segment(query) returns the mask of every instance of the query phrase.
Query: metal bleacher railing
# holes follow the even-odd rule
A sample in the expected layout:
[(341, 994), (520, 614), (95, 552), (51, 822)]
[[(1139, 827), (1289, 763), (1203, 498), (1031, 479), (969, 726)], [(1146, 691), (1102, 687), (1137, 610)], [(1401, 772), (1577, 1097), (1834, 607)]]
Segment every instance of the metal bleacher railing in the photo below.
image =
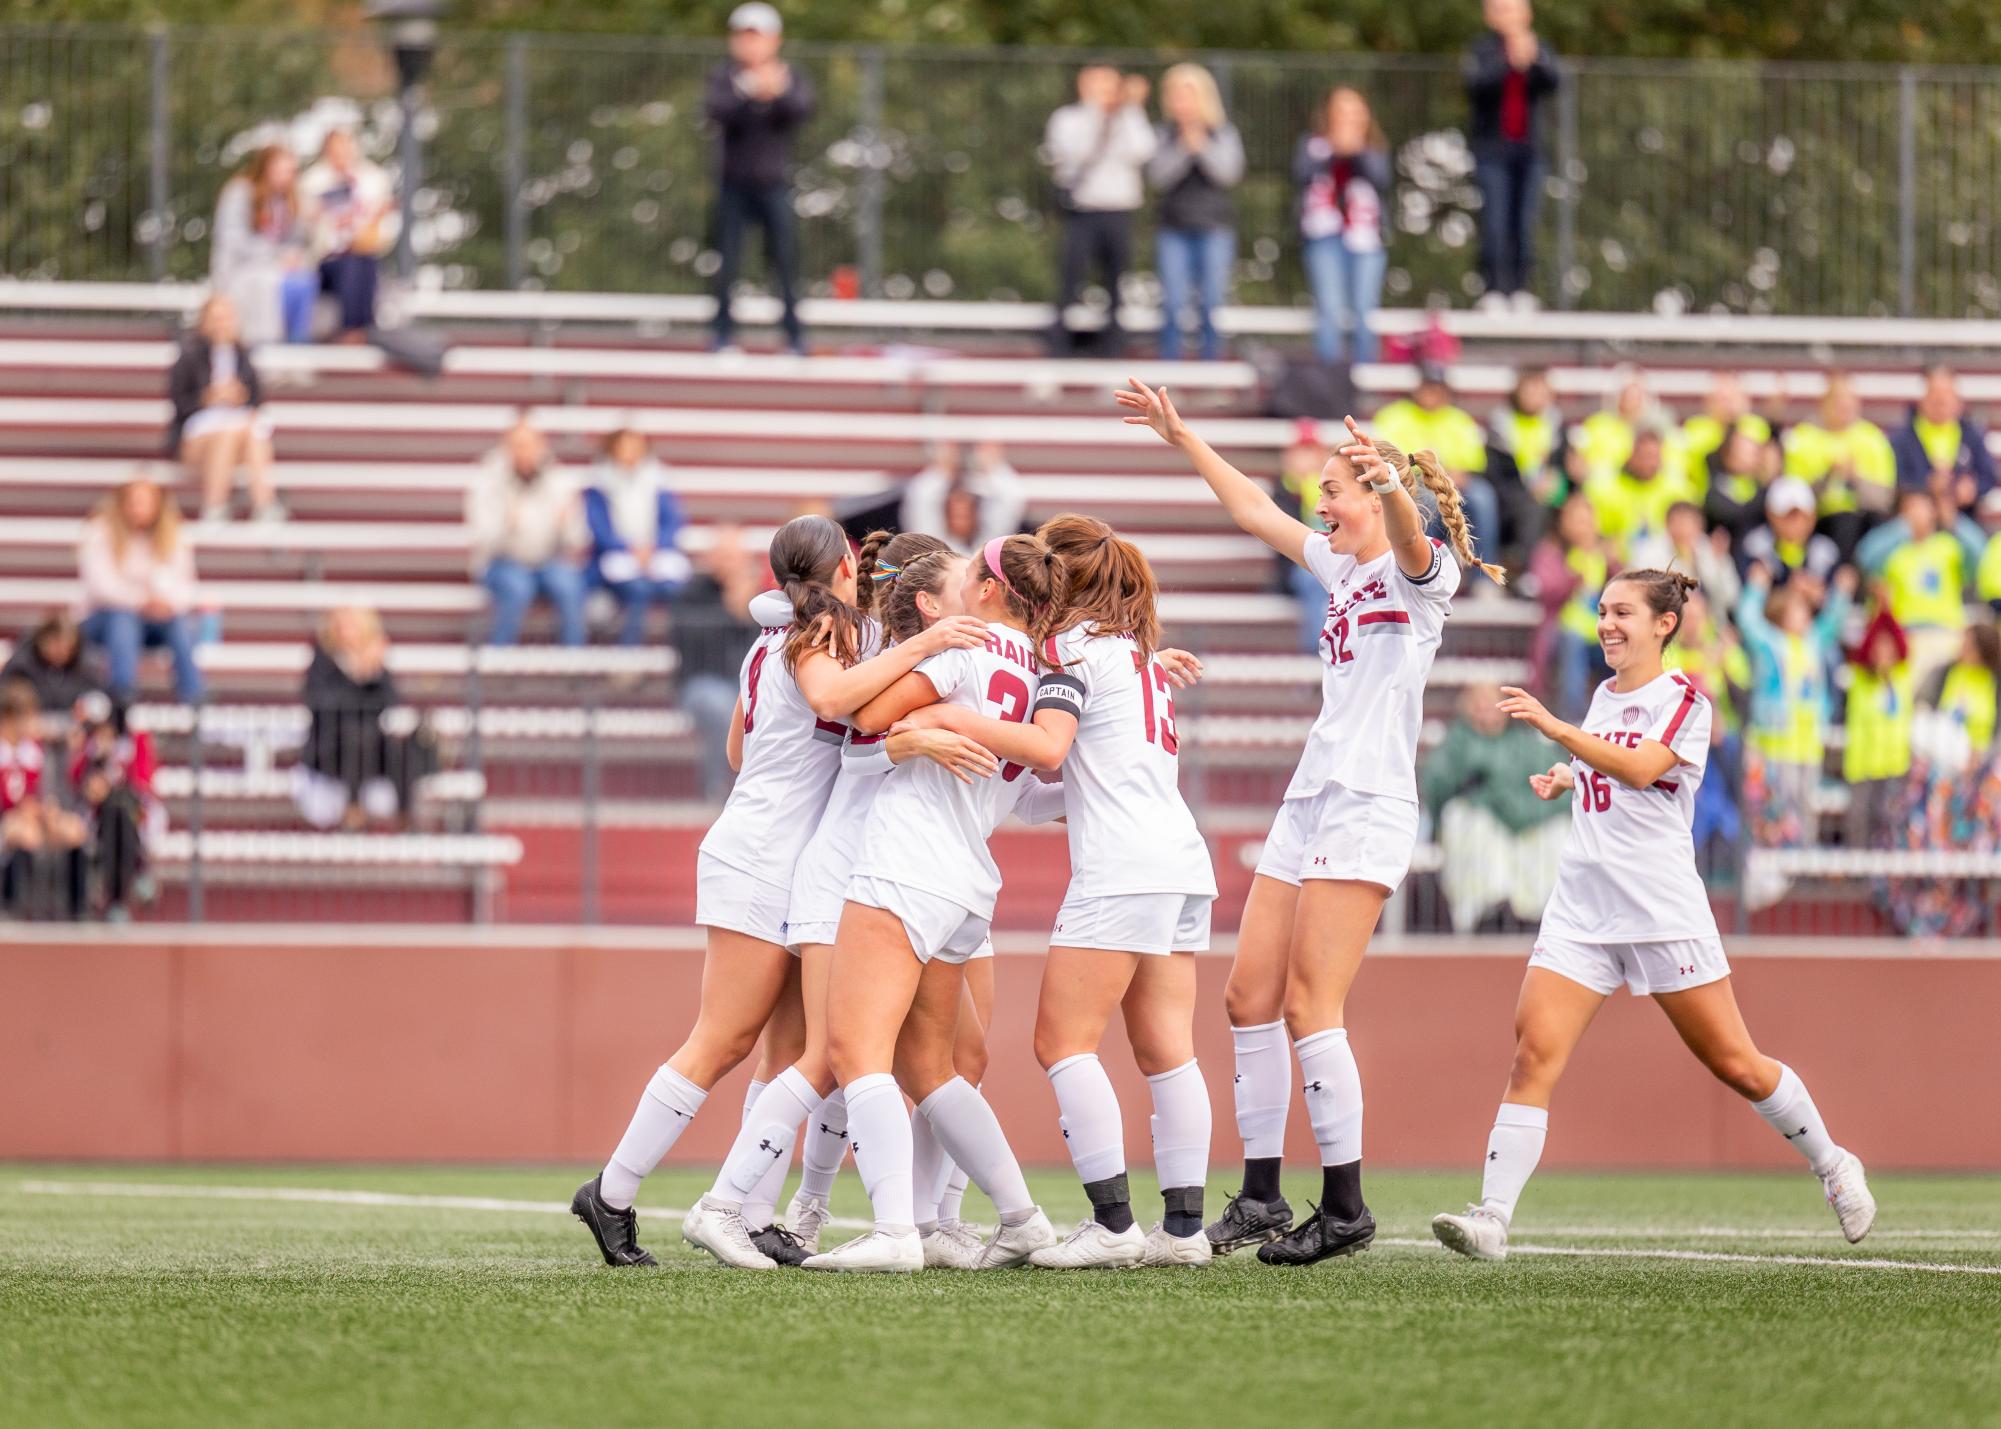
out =
[[(1994, 215), (1962, 199), (2001, 168), (2001, 87), (1993, 70), (1578, 60), (1563, 93), (1543, 221), (1547, 303), (1562, 308), (1963, 318), (2001, 312)], [(27, 279), (189, 279), (203, 275), (216, 189), (252, 143), (291, 125), (310, 133), (336, 113), (358, 113), (369, 150), (393, 161), (400, 125), (390, 64), (368, 31), (90, 27), (0, 29), (0, 71), (9, 76), (0, 272)], [(705, 238), (708, 161), (698, 90), (720, 47), (647, 38), (463, 33), (446, 28), (421, 106), (426, 182), (413, 206), (416, 254), (438, 286), (697, 294), (715, 266)], [(863, 297), (1033, 301), (1052, 287), (1052, 236), (1036, 149), (1047, 112), (1067, 98), (1077, 53), (792, 44), (788, 54), (813, 75), (821, 105), (801, 147), (798, 201), (804, 270), (812, 291), (828, 293), (836, 269), (853, 268)], [(1477, 210), (1455, 57), (1207, 54), (1249, 148), (1249, 172), (1240, 192), (1239, 300), (1272, 306), (1301, 296), (1288, 160), (1316, 99), (1336, 82), (1363, 86), (1397, 152), (1396, 237), (1386, 299), (1396, 306), (1467, 300)], [(1160, 55), (1113, 57), (1157, 77)]]

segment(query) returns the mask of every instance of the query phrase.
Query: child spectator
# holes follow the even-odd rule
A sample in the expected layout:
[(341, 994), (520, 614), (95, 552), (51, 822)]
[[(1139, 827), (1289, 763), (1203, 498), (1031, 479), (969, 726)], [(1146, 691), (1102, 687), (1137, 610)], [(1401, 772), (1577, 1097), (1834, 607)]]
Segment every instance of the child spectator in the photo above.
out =
[(1747, 533), (1738, 548), (1738, 558), (1745, 570), (1754, 565), (1763, 565), (1774, 584), (1782, 584), (1792, 573), (1803, 570), (1825, 583), (1840, 562), (1840, 552), (1834, 540), (1816, 533), (1818, 513), (1814, 489), (1800, 477), (1780, 477), (1765, 491), (1765, 522)]
[(584, 577), (580, 559), (583, 544), (579, 503), (573, 485), (554, 464), (545, 437), (522, 416), (484, 460), (467, 494), (466, 519), (471, 530), (474, 571), (493, 597), (488, 644), (517, 644), (528, 609), (538, 593), (548, 599), (557, 614), (560, 643), (568, 647), (585, 644)]
[(38, 737), (39, 708), (31, 687), (21, 680), (0, 687), (0, 908), (20, 917), (75, 917), (84, 905), (86, 865), (80, 850), (85, 838), (81, 819), (60, 807), (47, 785), (44, 750)]
[(1735, 618), (1750, 661), (1752, 680), (1748, 717), (1750, 782), (1763, 796), (1752, 804), (1754, 839), (1765, 847), (1800, 847), (1815, 842), (1814, 802), (1825, 752), (1824, 734), (1831, 718), (1830, 675), (1855, 578), (1852, 568), (1842, 568), (1831, 591), (1825, 591), (1813, 577), (1801, 573), (1774, 591), (1762, 565), (1750, 570)]
[(624, 610), (620, 644), (633, 647), (643, 642), (647, 611), (655, 604), (665, 604), (691, 571), (690, 563), (675, 543), (683, 520), (679, 503), (666, 484), (664, 467), (648, 453), (645, 435), (627, 427), (610, 433), (583, 497), (583, 509), (592, 544), (591, 560), (595, 580), (613, 593)]
[(1968, 626), (1960, 656), (1927, 682), (1921, 703), (1949, 719), (1964, 732), (1972, 762), (1983, 765), (1992, 753), (1997, 722), (1997, 693), (2001, 693), (2001, 633), (1993, 624), (1979, 623)]
[(71, 737), (70, 786), (88, 822), (87, 837), (97, 877), (99, 910), (111, 922), (129, 921), (131, 900), (151, 897), (151, 880), (146, 869), (146, 831), (164, 826), (164, 809), (152, 795), (157, 758), (150, 732), (129, 727), (126, 709), (97, 691), (75, 701)]
[(1844, 825), (1844, 841), (1851, 849), (1875, 846), (1887, 839), (1896, 798), (1911, 770), (1915, 688), (1905, 636), (1890, 612), (1880, 609), (1873, 616), (1858, 645), (1848, 652), (1849, 670), (1842, 769), (1851, 797)]
[(262, 413), (262, 387), (249, 352), (239, 339), (235, 307), (228, 298), (216, 295), (203, 304), (195, 330), (185, 338), (169, 376), (169, 395), (173, 409), (166, 448), (201, 484), (203, 521), (228, 520), (234, 473), (244, 469), (255, 520), (283, 520), (286, 514), (275, 498), (271, 474), (272, 436), (270, 423)]
[(1375, 362), (1380, 344), (1369, 320), (1378, 307), (1387, 266), (1388, 205), (1394, 175), (1387, 142), (1363, 95), (1345, 86), (1332, 91), (1323, 102), (1314, 131), (1299, 139), (1292, 162), (1303, 258), (1315, 305), (1315, 354), (1322, 362)]
[(235, 303), (246, 343), (253, 347), (280, 341), (307, 343), (320, 279), (308, 259), (306, 231), (301, 218), (297, 188), (298, 162), (291, 150), (279, 143), (257, 149), (242, 169), (224, 185), (217, 199), (211, 254), (211, 275), (215, 288)]
[(1600, 536), (1592, 506), (1581, 493), (1562, 504), (1550, 533), (1537, 545), (1529, 570), (1542, 611), (1532, 653), (1532, 670), (1539, 687), (1551, 693), (1551, 708), (1566, 720), (1582, 719), (1595, 686), (1609, 675), (1598, 642), (1598, 601), (1614, 566), (1608, 546)]
[(1243, 177), (1246, 157), (1236, 128), (1228, 122), (1215, 80), (1201, 65), (1185, 63), (1172, 66), (1163, 77), (1161, 92), (1163, 123), (1157, 127), (1154, 153), (1147, 165), (1147, 175), (1160, 195), (1156, 236), (1158, 277), (1163, 291), (1159, 355), (1166, 360), (1180, 359), (1184, 346), (1182, 324), (1192, 300), (1200, 338), (1199, 357), (1209, 361), (1223, 357), (1223, 342), (1215, 324), (1215, 311), (1226, 302), (1236, 243), (1234, 203), (1229, 193)]
[(194, 565), (178, 513), (153, 480), (142, 478), (126, 482), (104, 500), (86, 524), (79, 551), (79, 570), (87, 614), (80, 627), (86, 639), (106, 652), (111, 694), (128, 701), (135, 690), (141, 648), (166, 647), (172, 654), (176, 697), (185, 704), (200, 700), (204, 683), (195, 662), (190, 614), (195, 592)]
[(1867, 535), (1858, 547), (1857, 563), (1878, 584), (1878, 596), (1907, 634), (1916, 678), (1921, 684), (1959, 651), (1966, 622), (1965, 595), (1966, 575), (1979, 558), (1979, 529), (1963, 517), (1949, 528), (1941, 529), (1939, 503), (1929, 490), (1919, 487), (1899, 491), (1896, 518)]
[(84, 645), (82, 635), (73, 617), (66, 610), (51, 614), (23, 638), (0, 671), (0, 684), (17, 679), (25, 680), (34, 690), (41, 709), (68, 709), (87, 693), (106, 689), (107, 677), (102, 659)]

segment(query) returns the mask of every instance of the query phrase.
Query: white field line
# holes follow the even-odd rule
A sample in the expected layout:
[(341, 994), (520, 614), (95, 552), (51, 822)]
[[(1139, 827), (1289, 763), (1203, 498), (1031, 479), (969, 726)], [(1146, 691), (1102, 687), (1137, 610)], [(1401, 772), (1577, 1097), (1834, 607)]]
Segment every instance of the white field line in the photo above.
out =
[[(30, 1180), (17, 1183), (22, 1194), (70, 1196), (117, 1196), (152, 1199), (207, 1199), (554, 1214), (569, 1214), (567, 1204), (465, 1196), (424, 1195), (335, 1189), (45, 1181)], [(1954, 1274), (2001, 1275), (2001, 1266), (1980, 1266), (1882, 1259), (1750, 1254), (1658, 1248), (1563, 1247), (1513, 1244), (1510, 1253), (1585, 1258), (1667, 1259), (1703, 1262), (1799, 1265), (1854, 1269), (1902, 1270)], [(1544, 1234), (1631, 1236), (1702, 1234), (1719, 1236), (1818, 1236), (1826, 1232), (1791, 1233), (1764, 1228), (1745, 1231), (1716, 1227), (1700, 1227), (1676, 1231), (1623, 1228), (1550, 1228)], [(1410, 1248), (1432, 1248), (1438, 1243), (1428, 1238), (1378, 1237), (1378, 1244)], [(1944, 1238), (1995, 1234), (1991, 1231), (1898, 1232), (1902, 1235)], [(873, 1222), (837, 1216), (828, 1223), (844, 1229), (868, 1230)], [(646, 1208), (645, 1215), (659, 1218), (684, 1216), (685, 1208)]]

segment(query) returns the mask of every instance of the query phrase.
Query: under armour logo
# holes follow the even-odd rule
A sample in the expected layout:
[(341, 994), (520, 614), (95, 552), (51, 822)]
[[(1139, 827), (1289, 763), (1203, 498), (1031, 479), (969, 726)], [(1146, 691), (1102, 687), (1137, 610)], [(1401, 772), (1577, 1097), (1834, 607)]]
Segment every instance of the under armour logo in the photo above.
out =
[(1694, 974), (1697, 969), (1692, 965), (1679, 966), (1680, 975), (1686, 976)]
[(1329, 861), (1327, 856), (1315, 856), (1312, 861), (1312, 865), (1316, 867), (1325, 867), (1329, 866)]
[(838, 1131), (823, 1122), (819, 1126), (819, 1130), (822, 1134), (832, 1136), (845, 1136), (845, 1129)]
[(1498, 1150), (1490, 1150), (1487, 1160), (1492, 1161), (1497, 1161), (1499, 1156)]
[(851, 1150), (854, 1154), (859, 1155), (861, 1148), (858, 1140), (850, 1143)]
[(1321, 1081), (1317, 1080), (1306, 1085), (1302, 1090), (1306, 1093), (1312, 1093), (1322, 1090), (1324, 1085)]
[(1236, 1074), (1232, 1080), (1236, 1083), (1241, 1083), (1242, 1079), (1242, 1074)]
[(759, 1149), (766, 1152), (774, 1153), (778, 1150), (768, 1139), (760, 1140)]
[(1070, 1139), (1070, 1131), (1065, 1127), (1062, 1131), (1062, 1135), (1065, 1140)]
[(1809, 1128), (1804, 1126), (1794, 1133), (1783, 1133), (1785, 1139), (1791, 1140), (1807, 1135)]
[(1055, 932), (1060, 932), (1064, 930), (1064, 925), (1059, 922), (1055, 927)]

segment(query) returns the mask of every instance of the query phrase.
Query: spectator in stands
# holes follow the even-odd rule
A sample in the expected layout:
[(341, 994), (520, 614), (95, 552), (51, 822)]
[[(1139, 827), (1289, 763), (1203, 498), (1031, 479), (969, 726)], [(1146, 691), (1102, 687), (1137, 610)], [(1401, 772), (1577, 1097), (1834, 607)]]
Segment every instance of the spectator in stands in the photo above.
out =
[(1982, 543), (1975, 565), (1975, 592), (1978, 599), (1989, 604), (1997, 615), (2001, 615), (2001, 487), (1984, 495), (1976, 510)]
[[(1741, 592), (1741, 581), (1733, 559), (1727, 531), (1708, 532), (1700, 507), (1683, 499), (1669, 506), (1662, 528), (1648, 531), (1634, 540), (1630, 553), (1630, 564), (1639, 569), (1672, 569), (1694, 576), (1715, 609), (1733, 610)], [(1680, 633), (1670, 651), (1684, 643)], [(1684, 627), (1689, 623), (1684, 612)]]
[[(1738, 710), (1750, 682), (1750, 665), (1730, 623), (1715, 612), (1730, 608), (1722, 598), (1700, 589), (1688, 593), (1674, 642), (1664, 651), (1664, 666), (1682, 672), (1713, 704), (1709, 775), (1698, 788), (1692, 830), (1700, 867), (1716, 878), (1726, 871), (1718, 865), (1736, 850), (1742, 821), (1736, 800), (1742, 777), (1742, 732)], [(1737, 591), (1736, 576), (1726, 557), (1722, 564), (1729, 574), (1731, 592)]]
[(243, 168), (224, 185), (217, 199), (211, 250), (211, 278), (216, 290), (230, 298), (239, 314), (244, 341), (251, 347), (281, 341), (308, 342), (320, 281), (309, 260), (307, 232), (300, 214), (297, 159), (285, 144), (269, 144), (254, 151)]
[(2001, 693), (2001, 633), (1993, 623), (1981, 622), (1968, 625), (1959, 657), (1928, 680), (1919, 698), (1923, 705), (1948, 720), (1964, 734), (1971, 761), (1984, 764), (1992, 755), (1997, 724), (1997, 695)]
[(1640, 430), (1653, 430), (1662, 440), (1664, 451), (1671, 445), (1668, 439), (1673, 427), (1670, 414), (1653, 398), (1641, 376), (1630, 372), (1616, 387), (1613, 405), (1587, 416), (1579, 426), (1572, 475), (1579, 480), (1614, 474), (1627, 462)]
[(709, 72), (703, 110), (719, 145), (715, 225), (720, 264), (716, 272), (714, 342), (718, 350), (733, 349), (732, 290), (738, 274), (745, 240), (752, 225), (762, 230), (768, 278), (778, 287), (787, 346), (797, 355), (805, 352), (804, 331), (796, 312), (797, 247), (790, 174), (794, 136), (814, 115), (814, 93), (806, 77), (780, 58), (784, 23), (774, 6), (757, 0), (736, 6), (729, 18), (729, 59)]
[(1705, 397), (1702, 410), (1682, 424), (1680, 435), (1681, 456), (1687, 465), (1687, 480), (1694, 489), (1701, 490), (1706, 486), (1709, 460), (1731, 433), (1742, 433), (1761, 445), (1773, 440), (1772, 425), (1753, 411), (1739, 375), (1729, 370), (1713, 373), (1711, 389)]
[(676, 543), (683, 520), (678, 500), (666, 484), (664, 467), (648, 453), (645, 435), (624, 427), (609, 434), (582, 501), (592, 546), (591, 561), (595, 580), (613, 593), (624, 611), (620, 643), (634, 647), (643, 641), (647, 612), (654, 604), (666, 604), (692, 568)]
[(303, 208), (313, 236), (312, 249), (318, 263), (320, 290), (335, 297), (339, 311), (336, 342), (365, 343), (375, 321), (379, 261), (394, 245), (400, 223), (393, 186), (382, 169), (362, 156), (352, 132), (337, 128), (326, 136), (320, 158), (299, 180)]
[(21, 640), (0, 672), (0, 684), (17, 679), (26, 681), (35, 691), (40, 708), (55, 710), (69, 709), (85, 694), (104, 690), (108, 682), (102, 658), (85, 646), (81, 633), (71, 613), (60, 610), (48, 616)]
[(154, 888), (147, 870), (146, 830), (164, 826), (165, 812), (152, 791), (157, 758), (150, 732), (130, 728), (126, 708), (100, 692), (91, 692), (75, 702), (70, 737), (69, 784), (86, 825), (85, 835), (96, 874), (99, 910), (111, 922), (127, 922), (132, 899), (150, 900)]
[(1473, 932), (1497, 906), (1525, 926), (1538, 920), (1554, 884), (1569, 825), (1563, 801), (1545, 801), (1534, 795), (1528, 779), (1550, 767), (1549, 744), (1539, 735), (1500, 713), (1501, 690), (1492, 683), (1473, 683), (1462, 692), (1458, 716), (1421, 767), (1423, 807), (1437, 811), (1438, 840), (1443, 857), (1439, 874), (1454, 931)]
[(80, 627), (86, 639), (106, 653), (112, 695), (128, 701), (135, 691), (141, 648), (166, 647), (172, 654), (176, 697), (187, 704), (200, 700), (204, 684), (194, 658), (194, 636), (189, 616), (195, 593), (194, 564), (178, 512), (155, 481), (143, 477), (124, 483), (102, 502), (86, 524), (79, 549), (79, 571), (87, 614)]
[(1530, 563), (1530, 576), (1543, 614), (1532, 646), (1532, 673), (1537, 686), (1550, 694), (1549, 705), (1564, 720), (1582, 719), (1595, 686), (1609, 675), (1598, 642), (1598, 602), (1601, 591), (1616, 567), (1589, 500), (1579, 492), (1562, 504), (1548, 534), (1538, 543)]
[(1804, 479), (1782, 476), (1765, 490), (1765, 522), (1749, 531), (1737, 549), (1739, 564), (1746, 569), (1755, 564), (1764, 566), (1774, 584), (1781, 584), (1795, 572), (1804, 570), (1825, 584), (1840, 563), (1840, 551), (1832, 539), (1815, 531), (1819, 515), (1814, 490)]
[(1491, 410), (1487, 425), (1488, 475), (1502, 499), (1504, 524), (1512, 547), (1527, 547), (1540, 537), (1550, 515), (1562, 505), (1573, 488), (1568, 474), (1569, 434), (1546, 372), (1538, 368), (1522, 368), (1508, 399)]
[(1966, 415), (1953, 370), (1942, 363), (1926, 369), (1924, 390), (1908, 422), (1892, 436), (1899, 488), (1928, 488), (1940, 502), (1945, 518), (1972, 511), (1982, 495), (1996, 487), (1996, 469), (1983, 426)]
[(1897, 460), (1889, 439), (1877, 425), (1861, 416), (1861, 404), (1851, 379), (1843, 372), (1828, 373), (1826, 389), (1819, 403), (1817, 421), (1794, 424), (1783, 434), (1784, 471), (1815, 486), (1826, 529), (1846, 558), (1851, 558), (1868, 524), (1888, 514), (1894, 502)]
[[(1317, 510), (1321, 498), (1320, 481), (1330, 454), (1320, 439), (1318, 426), (1310, 417), (1297, 420), (1292, 440), (1283, 452), (1274, 497), (1282, 507), (1296, 508), (1300, 521), (1315, 532), (1325, 529)], [(1315, 577), (1296, 562), (1282, 557), (1274, 557), (1281, 584), (1294, 596), (1298, 608), (1300, 649), (1310, 654), (1317, 651), (1327, 617), (1328, 593)]]
[(580, 506), (575, 488), (554, 463), (544, 436), (523, 417), (508, 431), (502, 443), (486, 456), (467, 494), (466, 519), (471, 531), (475, 572), (493, 597), (488, 643), (499, 645), (517, 644), (525, 615), (538, 593), (549, 601), (557, 614), (560, 644), (573, 647), (586, 643)]
[(703, 745), (701, 772), (704, 796), (714, 802), (726, 797), (734, 779), (725, 754), (742, 662), (760, 627), (749, 617), (749, 604), (768, 576), (768, 569), (743, 543), (741, 530), (733, 525), (717, 526), (710, 546), (693, 557), (694, 574), (676, 592), (671, 605), (670, 639), (677, 653), (676, 682), (679, 704), (692, 718)]
[[(1411, 397), (1392, 403), (1377, 413), (1371, 426), (1376, 436), (1410, 453), (1428, 449), (1437, 455), (1458, 488), (1478, 545), (1485, 551), (1499, 548), (1500, 510), (1498, 494), (1486, 477), (1487, 451), (1484, 434), (1476, 419), (1452, 403), (1445, 367), (1436, 363), (1421, 364), (1418, 384)], [(1475, 577), (1475, 589), (1494, 589), (1492, 583), (1482, 573)], [(1442, 534), (1434, 514), (1431, 518), (1434, 537)]]
[(1915, 487), (1899, 490), (1896, 518), (1872, 531), (1858, 547), (1857, 565), (1878, 584), (1878, 600), (1890, 610), (1907, 635), (1916, 679), (1921, 683), (1958, 653), (1967, 621), (1964, 600), (1967, 573), (1980, 560), (1982, 533), (1974, 523), (1963, 518), (1942, 530), (1939, 503), (1928, 488)]
[(1387, 266), (1388, 204), (1394, 182), (1389, 146), (1364, 97), (1351, 87), (1334, 89), (1322, 103), (1315, 129), (1298, 141), (1292, 163), (1302, 241), (1302, 258), (1315, 302), (1315, 353), (1323, 362), (1374, 362), (1380, 345), (1370, 321), (1379, 304)]
[(309, 716), (307, 738), (294, 771), (293, 797), (303, 817), (316, 828), (362, 828), (370, 818), (383, 822), (409, 816), (416, 779), (436, 768), (435, 746), (424, 729), (410, 735), (391, 734), (385, 727), (384, 715), (400, 703), (386, 660), (389, 641), (375, 611), (351, 606), (330, 610), (321, 626), (304, 680), (302, 699)]
[(1556, 55), (1534, 31), (1530, 0), (1485, 0), (1483, 11), (1486, 28), (1463, 58), (1462, 73), (1470, 107), (1469, 141), (1481, 194), (1481, 273), (1486, 289), (1482, 306), (1535, 306), (1528, 289), (1533, 269), (1533, 240), (1538, 202), (1546, 168), (1543, 154), (1549, 104), (1563, 80)]
[(40, 918), (77, 916), (84, 904), (85, 864), (80, 849), (85, 839), (81, 820), (58, 804), (48, 784), (45, 753), (38, 735), (40, 709), (31, 686), (22, 680), (0, 686), (0, 908), (14, 915)]
[(237, 469), (244, 471), (255, 521), (284, 520), (287, 513), (276, 500), (271, 473), (272, 455), (271, 426), (262, 412), (262, 386), (247, 347), (240, 341), (234, 304), (219, 293), (204, 302), (195, 329), (184, 338), (169, 375), (169, 395), (173, 408), (166, 447), (200, 483), (203, 521), (226, 521), (230, 514), (231, 491)]
[(1780, 465), (1779, 449), (1772, 443), (1760, 443), (1745, 431), (1731, 431), (1709, 459), (1707, 493), (1704, 499), (1705, 516), (1712, 526), (1729, 531), (1734, 546), (1740, 544), (1764, 517), (1767, 486), (1777, 476)]
[(983, 442), (973, 447), (969, 458), (962, 461), (962, 447), (952, 440), (934, 443), (929, 464), (905, 485), (899, 511), (899, 528), (947, 536), (948, 506), (953, 490), (962, 488), (971, 496), (977, 513), (964, 554), (992, 537), (1013, 534), (1021, 530), (1027, 507), (1027, 489), (998, 442)]
[(1633, 545), (1664, 529), (1668, 510), (1691, 495), (1681, 474), (1668, 463), (1661, 433), (1649, 427), (1640, 429), (1623, 463), (1606, 471), (1594, 472), (1584, 483), (1584, 493), (1597, 517), (1598, 529), (1621, 559), (1628, 559)]
[(1150, 85), (1142, 75), (1123, 75), (1109, 63), (1084, 65), (1077, 78), (1078, 101), (1054, 111), (1046, 124), (1042, 156), (1051, 169), (1063, 216), (1059, 281), (1051, 349), (1061, 355), (1077, 352), (1078, 344), (1068, 325), (1068, 310), (1082, 289), (1087, 269), (1096, 267), (1108, 297), (1103, 347), (1114, 358), (1123, 350), (1119, 318), (1120, 286), (1131, 257), (1133, 218), (1144, 196), (1143, 169), (1155, 152), (1156, 137), (1143, 109)]
[(1915, 684), (1908, 658), (1908, 644), (1900, 627), (1888, 610), (1877, 610), (1858, 645), (1847, 651), (1848, 671), (1842, 773), (1851, 798), (1844, 822), (1844, 841), (1850, 848), (1872, 847), (1887, 837), (1893, 803), (1911, 769)]
[(1147, 164), (1147, 176), (1161, 196), (1157, 218), (1157, 267), (1162, 296), (1160, 357), (1179, 360), (1184, 348), (1183, 323), (1192, 300), (1195, 309), (1202, 361), (1222, 358), (1224, 345), (1215, 323), (1215, 310), (1226, 303), (1236, 244), (1235, 205), (1230, 192), (1244, 176), (1245, 158), (1241, 138), (1226, 117), (1219, 90), (1211, 74), (1198, 64), (1173, 65), (1163, 76), (1161, 94), (1163, 121), (1156, 129), (1154, 153)]

